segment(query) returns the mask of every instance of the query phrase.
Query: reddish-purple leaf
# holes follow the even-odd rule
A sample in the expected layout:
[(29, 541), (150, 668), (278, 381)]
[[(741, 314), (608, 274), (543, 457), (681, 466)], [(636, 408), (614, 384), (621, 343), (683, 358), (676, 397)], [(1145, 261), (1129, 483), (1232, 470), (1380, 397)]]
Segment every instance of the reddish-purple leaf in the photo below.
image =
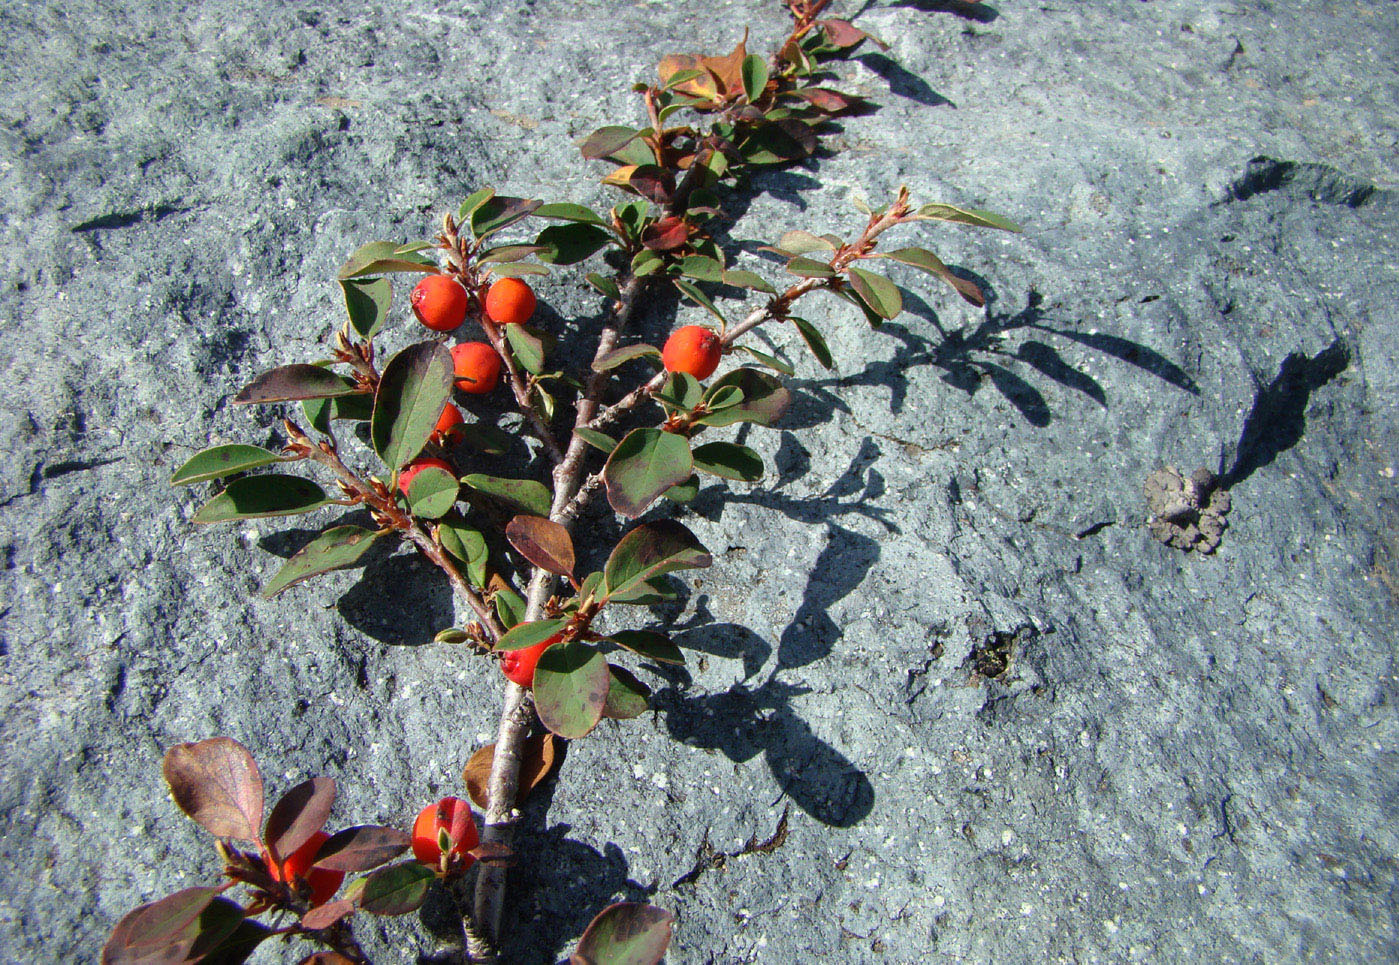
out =
[(619, 151), (641, 134), (639, 130), (630, 127), (616, 126), (605, 126), (593, 132), (581, 142), (580, 147), (583, 157), (589, 159), (598, 159), (605, 158)]
[(315, 930), (328, 928), (352, 914), (356, 909), (355, 903), (351, 900), (342, 898), (310, 909), (302, 918), (300, 923), (303, 927)]
[(793, 94), (805, 100), (813, 106), (826, 113), (834, 114), (860, 106), (863, 102), (859, 98), (826, 88), (813, 87), (794, 91)]
[(178, 806), (195, 821), (218, 837), (252, 841), (258, 840), (263, 808), (263, 785), (256, 765), (246, 748), (231, 738), (220, 737), (173, 746), (165, 755), (163, 773)]
[(854, 47), (867, 38), (882, 50), (888, 50), (888, 45), (846, 21), (838, 19), (817, 20), (816, 22), (824, 30), (829, 41), (838, 48), (845, 49)]
[[(521, 759), (518, 782), (517, 804), (523, 800), (552, 773), (556, 762), (556, 743), (553, 733), (543, 733), (526, 739), (521, 750)], [(489, 779), (493, 765), (495, 744), (488, 744), (474, 752), (463, 771), (463, 778), (466, 783), (470, 799), (484, 811), (489, 809), (488, 791)]]
[(505, 533), (511, 545), (532, 563), (554, 574), (568, 576), (572, 573), (575, 563), (575, 552), (568, 530), (561, 525), (541, 517), (528, 515), (517, 515), (507, 525)]
[(127, 926), (127, 937), (126, 944), (134, 947), (166, 944), (173, 939), (202, 913), (220, 893), (217, 887), (207, 886), (184, 889), (157, 901), (143, 906), (122, 920)]
[[(120, 921), (103, 949), (101, 959), (103, 965), (183, 965), (201, 961), (226, 949), (234, 951), (233, 945), (250, 950), (266, 936), (266, 930), (254, 922), (244, 921), (244, 908), (229, 899), (215, 896), (191, 915), (179, 912), (184, 922), (171, 930), (177, 921), (168, 913), (169, 906), (156, 912), (156, 931), (167, 932), (162, 936), (150, 935), (145, 940), (139, 931), (154, 909), (170, 899), (137, 908)], [(188, 901), (182, 892), (169, 897), (181, 904)], [(246, 942), (239, 940), (240, 927), (246, 932)], [(212, 889), (188, 889), (193, 893)]]
[(335, 782), (327, 777), (315, 777), (296, 786), (285, 794), (274, 807), (267, 821), (263, 839), (277, 857), (286, 858), (325, 826), (336, 794)]
[(571, 965), (654, 965), (662, 960), (670, 942), (675, 918), (673, 914), (655, 906), (638, 903), (617, 903), (606, 908), (590, 923), (570, 960)]
[(676, 187), (673, 175), (668, 171), (656, 165), (641, 165), (631, 172), (628, 184), (642, 196), (655, 203), (661, 205), (669, 203)]
[(354, 384), (325, 367), (307, 364), (293, 364), (276, 368), (259, 376), (245, 386), (232, 400), (233, 404), (254, 404), (298, 400), (330, 398), (352, 394), (359, 391)]
[[(489, 864), (508, 865), (513, 864), (516, 860), (516, 854), (513, 849), (501, 842), (489, 841), (481, 843), (467, 853), (479, 861)], [(546, 736), (553, 738), (552, 733)]]
[(643, 245), (649, 249), (657, 251), (670, 251), (681, 247), (687, 242), (689, 235), (689, 225), (681, 216), (670, 216), (661, 219), (644, 228), (641, 236)]
[(297, 964), (300, 965), (357, 965), (353, 960), (338, 952), (326, 950), (313, 953)]
[(403, 831), (390, 827), (369, 825), (352, 827), (336, 833), (322, 844), (312, 863), (314, 867), (345, 872), (357, 872), (374, 868), (396, 857), (411, 845), (411, 837)]

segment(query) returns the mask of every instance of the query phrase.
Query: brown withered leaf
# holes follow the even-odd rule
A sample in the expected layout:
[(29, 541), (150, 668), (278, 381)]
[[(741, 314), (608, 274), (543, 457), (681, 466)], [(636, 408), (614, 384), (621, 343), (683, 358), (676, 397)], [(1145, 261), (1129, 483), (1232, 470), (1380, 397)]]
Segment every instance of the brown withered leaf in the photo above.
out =
[(816, 20), (817, 25), (822, 27), (829, 41), (836, 46), (842, 49), (852, 48), (867, 38), (882, 50), (888, 50), (888, 45), (877, 38), (846, 21), (837, 19)]
[(657, 251), (669, 251), (677, 249), (686, 244), (689, 238), (689, 225), (681, 216), (668, 216), (649, 225), (643, 230), (641, 240), (646, 248)]
[[(741, 70), (743, 61), (747, 56), (746, 43), (748, 32), (745, 28), (744, 37), (729, 54), (715, 57), (690, 54), (667, 55), (659, 62), (658, 71), (663, 84), (680, 71), (699, 69), (707, 73), (675, 85), (673, 90), (700, 99), (711, 105), (723, 103), (744, 91)], [(693, 105), (700, 110), (706, 105)]]
[[(527, 739), (523, 746), (519, 783), (520, 791), (518, 804), (551, 774), (556, 762), (556, 740), (552, 733), (544, 733)], [(477, 750), (469, 760), (463, 773), (470, 799), (483, 811), (489, 808), (488, 787), (495, 745), (489, 744)]]
[(552, 573), (563, 576), (570, 576), (575, 566), (575, 554), (571, 537), (564, 526), (541, 517), (528, 515), (516, 515), (506, 527), (505, 534), (511, 545), (532, 563)]
[(806, 101), (817, 109), (825, 113), (834, 114), (864, 106), (864, 101), (860, 98), (828, 88), (812, 87), (793, 91), (792, 94)]
[(167, 751), (164, 759), (163, 773), (178, 806), (190, 817), (217, 837), (253, 841), (258, 841), (263, 809), (263, 785), (256, 765), (247, 749), (231, 738), (219, 737), (195, 743), (179, 744)]
[(487, 841), (481, 843), (467, 853), (477, 860), (487, 864), (504, 865), (508, 866), (516, 862), (516, 853), (513, 849), (501, 842)]
[(691, 54), (676, 54), (664, 56), (658, 65), (658, 71), (662, 84), (668, 83), (670, 78), (682, 71), (698, 70), (705, 71), (699, 76), (683, 82), (674, 87), (675, 91), (712, 103), (719, 100), (719, 92), (716, 80), (704, 69), (699, 56)]
[(327, 777), (316, 777), (302, 783), (291, 789), (277, 802), (268, 818), (264, 836), (264, 840), (277, 857), (286, 858), (325, 826), (336, 794), (335, 782)]
[(745, 28), (744, 36), (729, 54), (719, 57), (702, 57), (699, 64), (714, 76), (724, 97), (728, 98), (744, 91), (741, 68), (744, 60), (747, 56), (746, 43), (749, 31)]

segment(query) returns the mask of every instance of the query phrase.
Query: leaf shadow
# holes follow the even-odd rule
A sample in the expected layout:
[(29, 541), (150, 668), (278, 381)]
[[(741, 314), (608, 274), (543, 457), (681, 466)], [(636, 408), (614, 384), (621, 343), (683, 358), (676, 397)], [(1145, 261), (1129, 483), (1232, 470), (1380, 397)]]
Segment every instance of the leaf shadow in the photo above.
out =
[(956, 109), (956, 104), (936, 91), (923, 79), (900, 65), (892, 59), (880, 53), (870, 53), (854, 58), (885, 80), (892, 92), (930, 107), (947, 106)]
[(352, 626), (381, 643), (399, 646), (416, 646), (432, 643), (437, 632), (454, 624), (455, 614), (451, 587), (445, 575), (417, 552), (384, 556), (370, 561), (364, 568), (362, 579), (336, 601), (337, 612)]

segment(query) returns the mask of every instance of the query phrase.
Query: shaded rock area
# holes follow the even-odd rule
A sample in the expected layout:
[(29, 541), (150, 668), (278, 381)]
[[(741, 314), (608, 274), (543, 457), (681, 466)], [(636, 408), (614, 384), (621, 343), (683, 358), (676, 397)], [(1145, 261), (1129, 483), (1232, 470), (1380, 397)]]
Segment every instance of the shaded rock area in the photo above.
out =
[[(849, 234), (863, 223), (849, 198), (882, 199), (907, 182), (917, 198), (995, 209), (1027, 226), (1021, 237), (935, 225), (908, 232), (992, 296), (980, 311), (900, 266), (909, 311), (876, 333), (834, 298), (801, 310), (829, 336), (838, 371), (825, 373), (786, 328), (760, 339), (795, 363), (797, 400), (778, 431), (723, 430), (762, 452), (770, 472), (759, 487), (706, 485), (682, 516), (716, 556), (679, 605), (655, 612), (693, 652), (684, 671), (642, 672), (657, 689), (656, 712), (571, 745), (562, 777), (530, 801), (512, 887), (510, 961), (555, 962), (609, 900), (646, 898), (679, 914), (673, 962), (1391, 961), (1399, 956), (1395, 642), (1399, 637), (1399, 193), (1399, 4), (1380, 0), (960, 4), (905, 0), (862, 4), (859, 22), (891, 43), (841, 68), (843, 82), (883, 107), (844, 122), (833, 155), (761, 178), (732, 204), (741, 267), (777, 274), (757, 249), (789, 226)], [(311, 533), (308, 522), (191, 526), (208, 488), (170, 490), (169, 472), (203, 445), (277, 442), (277, 413), (229, 408), (238, 386), (275, 364), (313, 359), (341, 316), (333, 270), (362, 241), (418, 239), (477, 185), (554, 200), (612, 203), (573, 141), (601, 124), (641, 118), (629, 89), (665, 52), (769, 45), (785, 28), (777, 2), (297, 3), (76, 1), (0, 8), (0, 694), (0, 960), (89, 961), (125, 910), (213, 873), (211, 844), (167, 799), (158, 764), (168, 745), (225, 733), (254, 751), (273, 794), (322, 772), (341, 782), (333, 823), (406, 823), (428, 799), (462, 791), (461, 767), (494, 730), (499, 675), (487, 663), (428, 642), (453, 616), (449, 588), (415, 558), (389, 555), (264, 602), (254, 592)], [(1209, 557), (1165, 547), (1148, 532), (1142, 484), (1161, 465), (1210, 468), (1233, 497), (1227, 535)], [(566, 270), (538, 286), (546, 326), (594, 331), (600, 302)], [(358, 925), (377, 962), (413, 961), (433, 939), (413, 916)], [(703, 318), (698, 309), (659, 302), (640, 323), (643, 338)], [(297, 949), (268, 944), (256, 961), (299, 961)], [(391, 350), (417, 336), (407, 321), (385, 339)]]

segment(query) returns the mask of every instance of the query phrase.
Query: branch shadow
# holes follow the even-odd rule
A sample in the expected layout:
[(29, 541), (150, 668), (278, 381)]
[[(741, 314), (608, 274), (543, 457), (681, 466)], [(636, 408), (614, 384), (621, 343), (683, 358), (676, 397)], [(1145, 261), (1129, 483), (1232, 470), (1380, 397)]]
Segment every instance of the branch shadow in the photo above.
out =
[(1310, 358), (1300, 352), (1289, 353), (1283, 361), (1275, 378), (1257, 392), (1254, 403), (1244, 422), (1232, 465), (1225, 472), (1223, 455), (1220, 464), (1220, 485), (1227, 489), (1247, 480), (1254, 472), (1271, 464), (1279, 455), (1295, 446), (1301, 439), (1306, 427), (1306, 408), (1312, 393), (1332, 380), (1347, 368), (1351, 360), (1350, 348), (1338, 337), (1325, 349)]
[(870, 53), (854, 58), (885, 80), (892, 92), (930, 107), (948, 106), (956, 110), (956, 104), (936, 91), (919, 76), (909, 71), (887, 56), (877, 53)]
[(1000, 15), (997, 9), (987, 4), (973, 0), (897, 0), (891, 5), (907, 7), (929, 13), (950, 13), (961, 18), (981, 23), (991, 23), (998, 19)]

